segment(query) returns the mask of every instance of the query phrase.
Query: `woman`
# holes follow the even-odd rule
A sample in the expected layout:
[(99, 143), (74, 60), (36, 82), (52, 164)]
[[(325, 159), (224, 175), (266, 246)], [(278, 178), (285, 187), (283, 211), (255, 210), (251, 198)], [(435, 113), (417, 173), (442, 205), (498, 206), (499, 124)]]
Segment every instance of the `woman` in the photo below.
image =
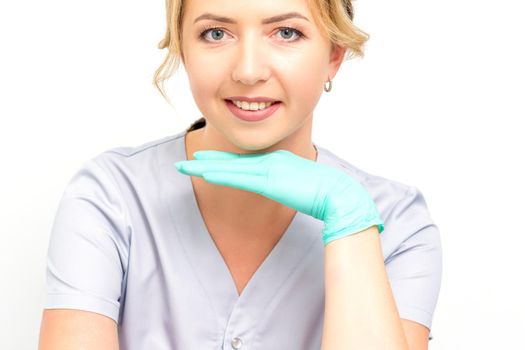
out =
[(266, 1), (206, 0), (167, 1), (167, 33), (159, 47), (170, 49), (167, 58), (155, 75), (156, 84), (168, 78), (181, 59), (187, 72), (193, 96), (204, 117), (183, 132), (133, 148), (113, 148), (86, 162), (67, 186), (55, 219), (48, 254), (48, 291), (41, 331), (40, 348), (133, 349), (426, 349), (441, 278), (441, 251), (439, 231), (431, 219), (421, 192), (413, 187), (364, 172), (311, 141), (313, 110), (323, 90), (329, 93), (334, 78), (347, 53), (359, 55), (367, 36), (352, 24), (353, 10), (350, 1), (292, 0)]

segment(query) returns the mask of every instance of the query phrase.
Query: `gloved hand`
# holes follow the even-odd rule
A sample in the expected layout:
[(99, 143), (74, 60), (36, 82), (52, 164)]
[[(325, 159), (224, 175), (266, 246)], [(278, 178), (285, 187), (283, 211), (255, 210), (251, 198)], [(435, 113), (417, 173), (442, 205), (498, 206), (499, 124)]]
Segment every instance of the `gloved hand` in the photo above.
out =
[(194, 152), (195, 160), (181, 161), (174, 163), (179, 172), (188, 175), (203, 177), (206, 181), (214, 184), (228, 186), (254, 192), (318, 219), (324, 222), (322, 237), (325, 246), (332, 241), (364, 230), (377, 224), (379, 234), (384, 230), (384, 226), (374, 202), (364, 187), (343, 171), (300, 157), (289, 151), (285, 150), (254, 154), (241, 154), (211, 150)]

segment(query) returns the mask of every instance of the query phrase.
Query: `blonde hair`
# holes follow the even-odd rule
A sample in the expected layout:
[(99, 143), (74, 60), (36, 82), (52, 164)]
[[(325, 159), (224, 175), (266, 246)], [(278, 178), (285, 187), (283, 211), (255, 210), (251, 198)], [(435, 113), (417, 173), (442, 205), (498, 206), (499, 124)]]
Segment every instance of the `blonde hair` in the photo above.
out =
[[(354, 14), (352, 0), (307, 0), (307, 3), (317, 25), (333, 45), (337, 45), (346, 48), (344, 60), (350, 59), (354, 57), (363, 57), (364, 53), (363, 49), (364, 45), (369, 38), (369, 34), (364, 32), (353, 24)], [(164, 60), (154, 74), (153, 82), (155, 86), (166, 100), (171, 104), (169, 99), (164, 90), (164, 82), (170, 78), (178, 68), (183, 54), (182, 49), (182, 42), (181, 29), (184, 12), (184, 0), (165, 0), (166, 8), (166, 30), (164, 38), (158, 44), (158, 48), (161, 49), (167, 48), (168, 50)], [(200, 118), (189, 127), (187, 131), (197, 129), (205, 125), (205, 118)]]

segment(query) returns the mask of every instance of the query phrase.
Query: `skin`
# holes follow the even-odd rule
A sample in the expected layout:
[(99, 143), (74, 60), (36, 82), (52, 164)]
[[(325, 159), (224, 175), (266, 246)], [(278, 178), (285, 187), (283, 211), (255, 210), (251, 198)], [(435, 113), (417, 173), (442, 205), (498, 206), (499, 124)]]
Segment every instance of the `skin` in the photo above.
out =
[[(187, 159), (194, 160), (192, 153), (198, 150), (216, 150), (240, 153), (257, 153), (285, 149), (310, 160), (316, 160), (316, 152), (311, 139), (313, 111), (322, 93), (325, 82), (334, 78), (344, 58), (344, 48), (332, 44), (317, 26), (305, 0), (213, 0), (186, 0), (182, 25), (182, 63), (186, 70), (194, 100), (206, 120), (206, 127), (189, 133), (186, 139)], [(295, 212), (286, 206), (254, 193), (224, 186), (213, 185), (198, 177), (191, 178), (199, 202), (207, 206), (211, 220), (227, 217), (234, 218), (225, 234), (240, 235), (252, 241), (263, 233), (262, 229), (275, 222), (288, 222)], [(270, 117), (260, 122), (245, 122), (234, 116), (225, 105), (224, 99), (231, 96), (265, 96), (281, 101), (281, 107)], [(305, 16), (308, 20), (293, 18), (277, 23), (261, 24), (262, 19), (272, 16), (295, 11)], [(235, 19), (237, 24), (219, 22), (209, 19), (193, 23), (196, 18), (206, 12)], [(220, 27), (221, 30), (209, 30), (202, 41), (199, 37), (205, 26)], [(291, 27), (301, 32), (304, 37), (295, 32), (283, 31), (282, 27)], [(254, 229), (246, 230), (247, 225)], [(276, 237), (267, 237), (273, 241)]]

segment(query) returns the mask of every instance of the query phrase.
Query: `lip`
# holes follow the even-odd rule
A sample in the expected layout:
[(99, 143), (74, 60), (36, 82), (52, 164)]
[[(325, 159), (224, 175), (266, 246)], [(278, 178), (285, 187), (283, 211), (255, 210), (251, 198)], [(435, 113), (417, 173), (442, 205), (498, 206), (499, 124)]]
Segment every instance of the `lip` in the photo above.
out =
[(225, 99), (230, 100), (242, 101), (253, 102), (275, 102), (279, 100), (263, 96), (252, 97), (240, 96), (231, 96), (233, 97), (228, 97)]
[(262, 110), (254, 111), (249, 111), (243, 110), (237, 107), (233, 102), (229, 100), (224, 100), (229, 110), (237, 117), (242, 120), (252, 122), (263, 120), (271, 116), (275, 111), (279, 109), (282, 103), (281, 102), (277, 102), (266, 108)]

